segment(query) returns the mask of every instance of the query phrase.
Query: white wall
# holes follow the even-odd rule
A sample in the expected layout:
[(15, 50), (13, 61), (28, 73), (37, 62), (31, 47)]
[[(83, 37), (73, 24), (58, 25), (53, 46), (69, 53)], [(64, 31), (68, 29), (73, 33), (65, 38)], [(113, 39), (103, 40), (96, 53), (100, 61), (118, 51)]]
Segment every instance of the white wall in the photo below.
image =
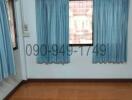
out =
[(25, 59), (26, 61), (25, 57), (24, 46), (23, 31), (22, 27), (23, 25), (22, 16), (23, 16), (21, 12), (22, 12), (21, 1), (22, 0), (16, 0), (15, 3), (15, 7), (16, 17), (17, 31), (17, 37), (19, 45), (19, 59), (14, 59), (17, 61), (15, 62), (20, 62), (21, 68), (20, 66), (20, 71), (22, 79), (25, 80), (27, 79), (27, 75), (26, 77), (27, 73), (26, 70), (27, 72), (25, 65), (26, 67), (26, 63)]
[[(56, 64), (48, 65), (43, 64), (41, 65), (36, 63), (36, 57), (34, 56), (29, 56), (31, 57), (26, 56), (27, 77), (30, 78), (44, 79), (48, 78), (52, 79), (59, 78), (66, 78), (64, 79), (71, 78), (76, 78), (89, 79), (93, 78), (97, 79), (112, 78), (123, 78), (121, 79), (128, 78), (132, 79), (132, 51), (132, 38), (131, 40), (132, 34), (132, 27), (131, 29), (132, 23), (132, 18), (131, 20), (132, 12), (132, 0), (130, 0), (130, 7), (129, 24), (128, 43), (128, 63), (126, 64), (92, 64), (92, 53), (90, 53), (89, 57), (85, 56), (81, 57), (80, 54), (75, 54), (71, 56), (71, 63), (66, 65), (60, 65)], [(23, 4), (24, 16), (24, 20), (25, 24), (27, 24), (29, 28), (30, 37), (25, 37), (24, 39), (25, 43), (25, 47), (28, 44), (36, 44), (37, 39), (36, 30), (36, 25), (35, 6), (35, 0), (22, 0)], [(77, 49), (78, 49), (78, 47), (74, 48)]]

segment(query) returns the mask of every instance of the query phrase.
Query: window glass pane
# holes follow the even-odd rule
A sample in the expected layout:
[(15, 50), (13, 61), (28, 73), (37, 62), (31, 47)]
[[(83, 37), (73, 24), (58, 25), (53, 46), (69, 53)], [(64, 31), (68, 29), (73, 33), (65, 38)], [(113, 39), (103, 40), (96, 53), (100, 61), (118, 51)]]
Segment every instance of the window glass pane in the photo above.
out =
[(14, 24), (14, 20), (13, 16), (14, 18), (13, 13), (13, 0), (7, 0), (7, 10), (8, 14), (9, 24), (11, 33), (12, 45), (14, 49), (16, 46), (16, 40), (15, 33), (16, 35), (15, 30)]
[(70, 44), (92, 44), (92, 16), (93, 4), (92, 0), (90, 1), (70, 1), (69, 6), (70, 7), (69, 10), (69, 18), (70, 22), (69, 20), (70, 37)]

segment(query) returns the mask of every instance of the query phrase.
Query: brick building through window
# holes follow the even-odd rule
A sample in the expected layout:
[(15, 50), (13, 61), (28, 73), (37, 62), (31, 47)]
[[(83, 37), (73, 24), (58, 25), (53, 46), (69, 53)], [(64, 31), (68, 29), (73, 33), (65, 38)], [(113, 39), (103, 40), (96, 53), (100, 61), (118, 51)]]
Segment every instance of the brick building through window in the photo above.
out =
[(69, 4), (69, 23), (70, 35), (69, 39), (70, 37), (69, 43), (72, 44), (92, 44), (93, 40), (92, 39), (92, 16), (93, 8), (93, 4), (92, 0), (87, 0), (89, 1), (84, 0), (86, 1), (70, 1)]
[(15, 22), (14, 9), (14, 0), (6, 0), (6, 5), (8, 14), (9, 26), (11, 34), (12, 46), (15, 50), (17, 47), (16, 35)]

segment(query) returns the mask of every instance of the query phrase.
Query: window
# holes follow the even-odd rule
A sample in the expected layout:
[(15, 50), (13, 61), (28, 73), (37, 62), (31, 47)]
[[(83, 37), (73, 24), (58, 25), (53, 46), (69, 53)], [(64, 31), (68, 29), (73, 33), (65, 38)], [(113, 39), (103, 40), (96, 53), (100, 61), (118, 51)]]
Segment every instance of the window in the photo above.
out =
[(92, 0), (81, 0), (83, 1), (79, 0), (78, 1), (76, 0), (71, 0), (69, 3), (69, 21), (70, 19), (69, 24), (70, 34), (69, 38), (71, 39), (69, 41), (70, 45), (92, 45), (93, 41), (92, 32), (92, 18), (93, 4)]
[(8, 16), (10, 29), (11, 33), (11, 37), (13, 49), (17, 49), (17, 45), (16, 36), (16, 26), (15, 22), (14, 9), (14, 5), (13, 1), (15, 0), (7, 0), (6, 4), (7, 8)]

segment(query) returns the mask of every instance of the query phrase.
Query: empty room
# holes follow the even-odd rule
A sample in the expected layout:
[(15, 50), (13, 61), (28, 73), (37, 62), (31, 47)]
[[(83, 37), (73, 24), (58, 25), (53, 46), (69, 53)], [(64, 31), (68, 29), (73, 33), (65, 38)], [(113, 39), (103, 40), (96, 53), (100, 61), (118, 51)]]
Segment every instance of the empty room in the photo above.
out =
[(132, 38), (132, 0), (0, 0), (0, 100), (132, 100)]

